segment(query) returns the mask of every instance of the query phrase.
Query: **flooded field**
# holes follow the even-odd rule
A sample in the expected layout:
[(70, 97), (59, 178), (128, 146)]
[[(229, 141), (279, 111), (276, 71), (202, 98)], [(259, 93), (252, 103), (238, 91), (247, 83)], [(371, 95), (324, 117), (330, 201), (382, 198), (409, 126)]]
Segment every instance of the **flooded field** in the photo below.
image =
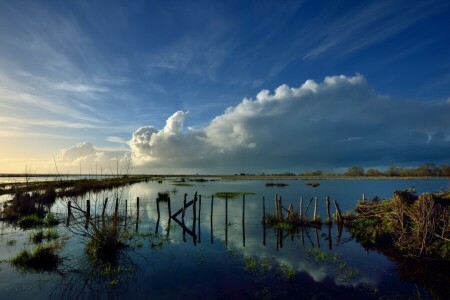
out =
[[(0, 295), (6, 299), (168, 299), (275, 299), (318, 298), (322, 299), (349, 298), (445, 298), (450, 281), (438, 271), (432, 275), (425, 273), (434, 269), (408, 262), (396, 260), (388, 254), (366, 249), (353, 239), (347, 230), (336, 225), (302, 228), (292, 231), (275, 230), (262, 225), (263, 205), (267, 212), (273, 212), (275, 195), (282, 197), (285, 207), (292, 203), (297, 212), (300, 196), (306, 201), (315, 196), (319, 198), (317, 213), (326, 218), (325, 196), (338, 201), (343, 212), (351, 210), (364, 193), (366, 198), (389, 198), (395, 190), (414, 188), (418, 193), (450, 190), (449, 179), (379, 180), (319, 180), (316, 188), (302, 180), (284, 181), (285, 186), (266, 186), (265, 181), (183, 181), (174, 179), (160, 182), (154, 181), (136, 184), (123, 188), (69, 199), (58, 199), (50, 210), (64, 221), (56, 228), (62, 243), (58, 265), (50, 270), (25, 269), (12, 265), (9, 260), (22, 250), (33, 248), (30, 237), (37, 229), (21, 230), (15, 223), (0, 222)], [(129, 244), (109, 266), (99, 266), (86, 254), (87, 234), (103, 221), (100, 217), (105, 211), (105, 215), (118, 214), (123, 217), (121, 225), (130, 227), (133, 233), (128, 238)], [(197, 202), (175, 218), (169, 218), (169, 209), (173, 215), (182, 208), (185, 195), (187, 201), (193, 200), (196, 191), (199, 196)], [(79, 210), (86, 212), (88, 198), (90, 215), (95, 220), (87, 225)], [(155, 202), (159, 192), (170, 194), (171, 202)], [(235, 199), (222, 199), (219, 193), (237, 193)], [(71, 201), (73, 216), (67, 221), (68, 201)]]

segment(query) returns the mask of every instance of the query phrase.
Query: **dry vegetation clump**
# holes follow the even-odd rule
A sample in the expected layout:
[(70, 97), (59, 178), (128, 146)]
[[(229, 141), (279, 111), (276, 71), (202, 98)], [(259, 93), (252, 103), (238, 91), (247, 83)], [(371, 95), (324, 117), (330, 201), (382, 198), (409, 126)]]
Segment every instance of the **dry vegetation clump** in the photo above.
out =
[(53, 187), (49, 186), (42, 192), (31, 192), (33, 193), (18, 191), (14, 194), (13, 199), (5, 203), (3, 209), (2, 214), (4, 219), (13, 220), (19, 219), (21, 216), (36, 215), (42, 218), (46, 213), (46, 207), (54, 203), (56, 199), (56, 192)]
[(355, 210), (357, 214), (356, 218), (350, 225), (351, 232), (359, 241), (368, 246), (386, 245), (391, 244), (402, 253), (410, 255), (435, 257), (450, 261), (450, 193), (435, 193), (433, 194), (425, 193), (419, 196), (409, 192), (399, 191), (394, 193), (393, 199), (381, 201), (377, 199), (358, 203)]

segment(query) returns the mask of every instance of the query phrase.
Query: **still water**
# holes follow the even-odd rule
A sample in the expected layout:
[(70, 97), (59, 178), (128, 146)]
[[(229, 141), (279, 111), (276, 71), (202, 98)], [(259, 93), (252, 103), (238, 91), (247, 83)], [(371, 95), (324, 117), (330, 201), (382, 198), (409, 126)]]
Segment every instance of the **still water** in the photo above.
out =
[[(172, 181), (140, 183), (118, 190), (83, 196), (77, 199), (59, 199), (51, 209), (63, 217), (67, 214), (67, 200), (76, 201), (84, 205), (86, 199), (90, 199), (93, 214), (99, 213), (106, 197), (110, 199), (120, 198), (120, 210), (125, 211), (125, 200), (129, 219), (136, 218), (136, 198), (140, 197), (139, 228), (143, 238), (127, 251), (118, 263), (121, 267), (119, 274), (110, 275), (98, 274), (84, 254), (83, 237), (63, 225), (58, 228), (61, 235), (68, 236), (62, 252), (63, 262), (56, 272), (38, 273), (18, 270), (5, 261), (0, 264), (0, 299), (237, 299), (289, 299), (412, 298), (432, 296), (444, 297), (449, 287), (440, 287), (440, 282), (429, 282), (404, 273), (404, 268), (381, 253), (364, 249), (345, 229), (339, 230), (336, 225), (300, 230), (294, 233), (279, 232), (262, 226), (263, 198), (268, 212), (273, 212), (275, 194), (281, 196), (285, 207), (292, 203), (297, 211), (300, 197), (307, 201), (316, 195), (319, 200), (318, 214), (326, 219), (325, 196), (337, 200), (343, 212), (351, 210), (364, 193), (367, 198), (390, 198), (394, 191), (414, 187), (418, 193), (449, 190), (450, 182), (447, 178), (427, 180), (319, 180), (320, 186), (314, 188), (306, 185), (306, 181), (283, 181), (287, 187), (266, 187), (264, 181), (217, 181), (177, 183)], [(0, 260), (8, 260), (22, 249), (31, 247), (28, 237), (30, 231), (24, 231), (6, 223), (0, 223)], [(202, 197), (196, 208), (197, 219), (194, 225), (192, 205), (186, 210), (185, 223), (187, 230), (169, 218), (167, 203), (160, 203), (159, 223), (156, 202), (157, 192), (170, 192), (172, 215), (182, 207), (185, 193), (190, 201), (196, 191)], [(225, 200), (211, 197), (216, 192), (246, 192), (245, 205), (242, 197), (228, 201), (227, 208)], [(112, 211), (115, 202), (110, 200), (107, 210)]]

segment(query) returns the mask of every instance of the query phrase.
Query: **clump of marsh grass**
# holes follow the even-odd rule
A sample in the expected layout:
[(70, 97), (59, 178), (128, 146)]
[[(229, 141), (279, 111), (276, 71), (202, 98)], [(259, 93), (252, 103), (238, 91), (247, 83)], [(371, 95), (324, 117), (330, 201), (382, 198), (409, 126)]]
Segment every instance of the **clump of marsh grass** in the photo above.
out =
[(57, 242), (45, 244), (40, 244), (36, 246), (33, 250), (21, 250), (15, 257), (11, 259), (11, 263), (16, 267), (22, 270), (26, 271), (31, 270), (38, 271), (51, 271), (56, 270), (60, 262), (62, 261), (58, 254), (61, 247), (61, 243)]
[(41, 243), (45, 240), (50, 241), (58, 239), (59, 237), (58, 231), (54, 229), (49, 229), (45, 231), (41, 229), (42, 230), (39, 230), (30, 234), (29, 238), (32, 243), (37, 244)]
[(61, 222), (60, 221), (53, 213), (48, 213), (46, 217), (44, 218), (43, 218), (36, 214), (27, 215), (20, 218), (18, 222), (18, 225), (23, 229), (27, 229), (31, 228), (44, 226), (47, 227), (52, 227), (57, 225)]

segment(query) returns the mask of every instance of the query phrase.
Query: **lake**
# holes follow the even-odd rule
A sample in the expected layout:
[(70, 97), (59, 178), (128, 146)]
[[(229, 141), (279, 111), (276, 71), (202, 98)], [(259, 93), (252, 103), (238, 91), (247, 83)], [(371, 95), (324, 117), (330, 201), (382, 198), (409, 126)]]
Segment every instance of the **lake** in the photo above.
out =
[[(7, 261), (22, 249), (31, 247), (28, 236), (32, 230), (24, 231), (4, 221), (0, 225), (0, 298), (5, 299), (193, 299), (309, 299), (388, 298), (445, 297), (450, 282), (445, 279), (427, 280), (421, 275), (412, 276), (413, 266), (406, 266), (379, 252), (365, 249), (351, 237), (347, 230), (334, 225), (330, 227), (324, 225), (320, 228), (305, 228), (292, 233), (281, 232), (262, 226), (263, 198), (267, 212), (273, 213), (275, 194), (280, 195), (286, 208), (292, 203), (297, 212), (300, 197), (304, 198), (303, 210), (312, 197), (318, 197), (318, 214), (326, 219), (325, 197), (336, 200), (344, 212), (352, 209), (364, 193), (366, 198), (390, 198), (394, 191), (414, 187), (418, 193), (450, 190), (450, 179), (411, 179), (405, 180), (317, 180), (319, 187), (308, 186), (304, 180), (282, 181), (286, 187), (267, 187), (264, 181), (257, 180), (189, 182), (176, 182), (172, 180), (143, 182), (117, 190), (86, 195), (77, 199), (60, 199), (51, 207), (51, 211), (63, 217), (67, 215), (67, 201), (78, 202), (82, 209), (89, 198), (92, 214), (99, 213), (108, 196), (107, 212), (114, 212), (114, 199), (120, 198), (119, 210), (125, 212), (125, 199), (129, 223), (136, 218), (137, 196), (140, 200), (138, 231), (141, 237), (123, 255), (117, 263), (120, 267), (116, 273), (100, 271), (89, 261), (84, 251), (84, 244), (75, 220), (68, 226), (60, 225), (57, 231), (67, 239), (62, 250), (63, 261), (55, 272), (34, 272), (18, 270)], [(197, 191), (202, 197), (196, 206), (196, 219), (194, 224), (192, 205), (186, 211), (184, 228), (169, 218), (167, 202), (160, 202), (158, 220), (157, 193), (166, 191), (170, 193), (172, 214), (182, 208), (185, 193), (189, 202)], [(246, 193), (244, 204), (242, 196), (227, 201), (211, 196), (218, 192), (235, 192)], [(307, 214), (313, 214), (311, 206)]]

